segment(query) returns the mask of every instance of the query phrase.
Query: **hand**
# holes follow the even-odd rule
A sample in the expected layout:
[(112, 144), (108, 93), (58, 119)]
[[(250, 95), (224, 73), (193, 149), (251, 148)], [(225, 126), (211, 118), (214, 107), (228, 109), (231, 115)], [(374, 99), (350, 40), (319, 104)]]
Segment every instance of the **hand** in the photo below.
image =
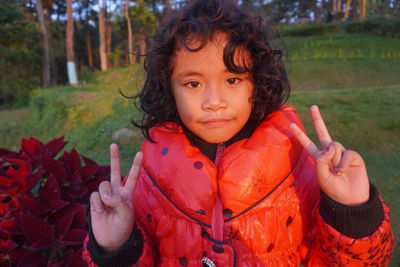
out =
[(132, 202), (133, 195), (141, 163), (143, 156), (142, 152), (138, 152), (135, 156), (131, 169), (124, 185), (122, 185), (121, 178), (120, 158), (117, 144), (110, 145), (111, 169), (111, 183), (108, 181), (103, 181), (99, 186), (99, 191), (91, 193), (90, 202), (90, 206), (91, 220), (93, 233), (97, 243), (107, 252), (111, 252), (122, 246), (129, 238), (132, 232), (134, 224), (134, 214)]
[(343, 145), (332, 140), (319, 111), (317, 106), (313, 105), (310, 109), (311, 115), (316, 132), (323, 149), (321, 151), (296, 124), (292, 123), (290, 126), (291, 130), (316, 163), (316, 168), (317, 178), (321, 189), (331, 198), (340, 203), (353, 206), (362, 204), (368, 201), (369, 197), (369, 183), (366, 168), (363, 160), (357, 152), (345, 149)]

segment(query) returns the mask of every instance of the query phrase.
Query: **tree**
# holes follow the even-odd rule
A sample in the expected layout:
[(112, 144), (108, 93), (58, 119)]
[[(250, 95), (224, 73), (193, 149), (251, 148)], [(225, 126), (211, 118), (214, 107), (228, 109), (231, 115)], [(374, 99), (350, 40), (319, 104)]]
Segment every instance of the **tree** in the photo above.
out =
[(78, 81), (75, 62), (74, 45), (74, 22), (72, 4), (72, 0), (66, 0), (67, 6), (67, 17), (66, 38), (66, 42), (67, 62), (68, 80), (71, 85), (77, 85)]
[(20, 4), (13, 4), (8, 1), (0, 1), (0, 105), (7, 106), (22, 106), (28, 103), (29, 99), (29, 91), (36, 87), (40, 86), (41, 66), (40, 62), (41, 56), (41, 48), (39, 44), (41, 35), (37, 22), (30, 20), (26, 18)]
[(129, 0), (125, 0), (124, 10), (124, 14), (127, 24), (128, 42), (128, 65), (132, 65), (136, 63), (136, 58), (134, 57), (133, 50), (133, 42), (132, 27), (132, 23), (129, 14)]
[(43, 61), (42, 68), (42, 82), (45, 87), (50, 85), (50, 62), (49, 41), (49, 37), (47, 29), (45, 22), (43, 11), (42, 0), (37, 0), (36, 3), (36, 8), (38, 16), (39, 23), (42, 34), (43, 42), (43, 58), (42, 63)]
[(106, 33), (105, 16), (104, 11), (105, 9), (104, 0), (98, 0), (99, 6), (98, 22), (99, 26), (99, 39), (100, 45), (99, 43), (100, 49), (100, 58), (101, 70), (104, 71), (108, 69), (107, 61), (106, 38)]

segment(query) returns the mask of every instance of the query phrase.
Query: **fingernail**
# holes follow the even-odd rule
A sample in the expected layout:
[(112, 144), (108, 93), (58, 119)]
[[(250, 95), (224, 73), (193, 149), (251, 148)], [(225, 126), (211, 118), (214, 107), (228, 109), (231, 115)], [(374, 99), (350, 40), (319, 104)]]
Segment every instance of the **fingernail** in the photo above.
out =
[(111, 199), (111, 195), (107, 193), (107, 194), (104, 195), (105, 199)]

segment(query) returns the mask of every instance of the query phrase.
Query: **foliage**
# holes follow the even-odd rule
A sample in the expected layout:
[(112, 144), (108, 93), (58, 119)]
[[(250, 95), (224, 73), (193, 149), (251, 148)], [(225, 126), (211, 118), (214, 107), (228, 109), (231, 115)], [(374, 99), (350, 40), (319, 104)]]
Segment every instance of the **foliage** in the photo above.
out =
[(379, 16), (365, 21), (349, 23), (345, 28), (346, 32), (353, 33), (362, 33), (380, 36), (396, 38), (400, 38), (400, 17), (387, 17)]
[(0, 1), (0, 94), (0, 105), (9, 106), (13, 104), (17, 106), (26, 105), (29, 101), (29, 94), (27, 92), (40, 85), (40, 78), (41, 74), (40, 61), (41, 52), (39, 44), (40, 36), (40, 31), (35, 23), (25, 18), (21, 7), (17, 4), (10, 4), (5, 1)]
[(79, 155), (75, 148), (69, 152), (65, 151), (60, 157), (56, 157), (66, 144), (62, 137), (53, 140), (45, 144), (32, 137), (28, 139), (22, 139), (20, 152), (15, 152), (0, 148), (0, 181), (2, 185), (0, 189), (0, 265), (5, 266), (85, 266), (81, 256), (83, 241), (87, 233), (86, 210), (90, 194), (97, 189), (100, 183), (108, 178), (109, 172), (109, 166), (100, 166), (92, 160)]
[(328, 34), (332, 34), (337, 33), (343, 31), (343, 25), (342, 25), (338, 23), (327, 24), (319, 23), (317, 24), (311, 24), (299, 25), (301, 24), (291, 25), (287, 26), (287, 25), (278, 26), (278, 29), (283, 36), (299, 36), (303, 37), (308, 36), (316, 36)]

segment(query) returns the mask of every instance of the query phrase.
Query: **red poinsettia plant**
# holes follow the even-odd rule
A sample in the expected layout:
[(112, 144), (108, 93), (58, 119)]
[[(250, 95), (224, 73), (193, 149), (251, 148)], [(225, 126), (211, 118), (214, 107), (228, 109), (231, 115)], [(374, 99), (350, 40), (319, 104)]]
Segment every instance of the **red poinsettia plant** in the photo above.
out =
[(110, 171), (109, 166), (101, 166), (92, 160), (79, 155), (75, 149), (64, 151), (61, 156), (57, 156), (67, 143), (62, 137), (53, 140), (45, 144), (32, 137), (28, 139), (22, 139), (20, 152), (15, 152), (0, 148), (0, 266), (86, 266), (82, 260), (82, 245), (87, 232), (87, 217), (89, 198), (91, 193), (96, 190), (101, 182), (109, 178)]

